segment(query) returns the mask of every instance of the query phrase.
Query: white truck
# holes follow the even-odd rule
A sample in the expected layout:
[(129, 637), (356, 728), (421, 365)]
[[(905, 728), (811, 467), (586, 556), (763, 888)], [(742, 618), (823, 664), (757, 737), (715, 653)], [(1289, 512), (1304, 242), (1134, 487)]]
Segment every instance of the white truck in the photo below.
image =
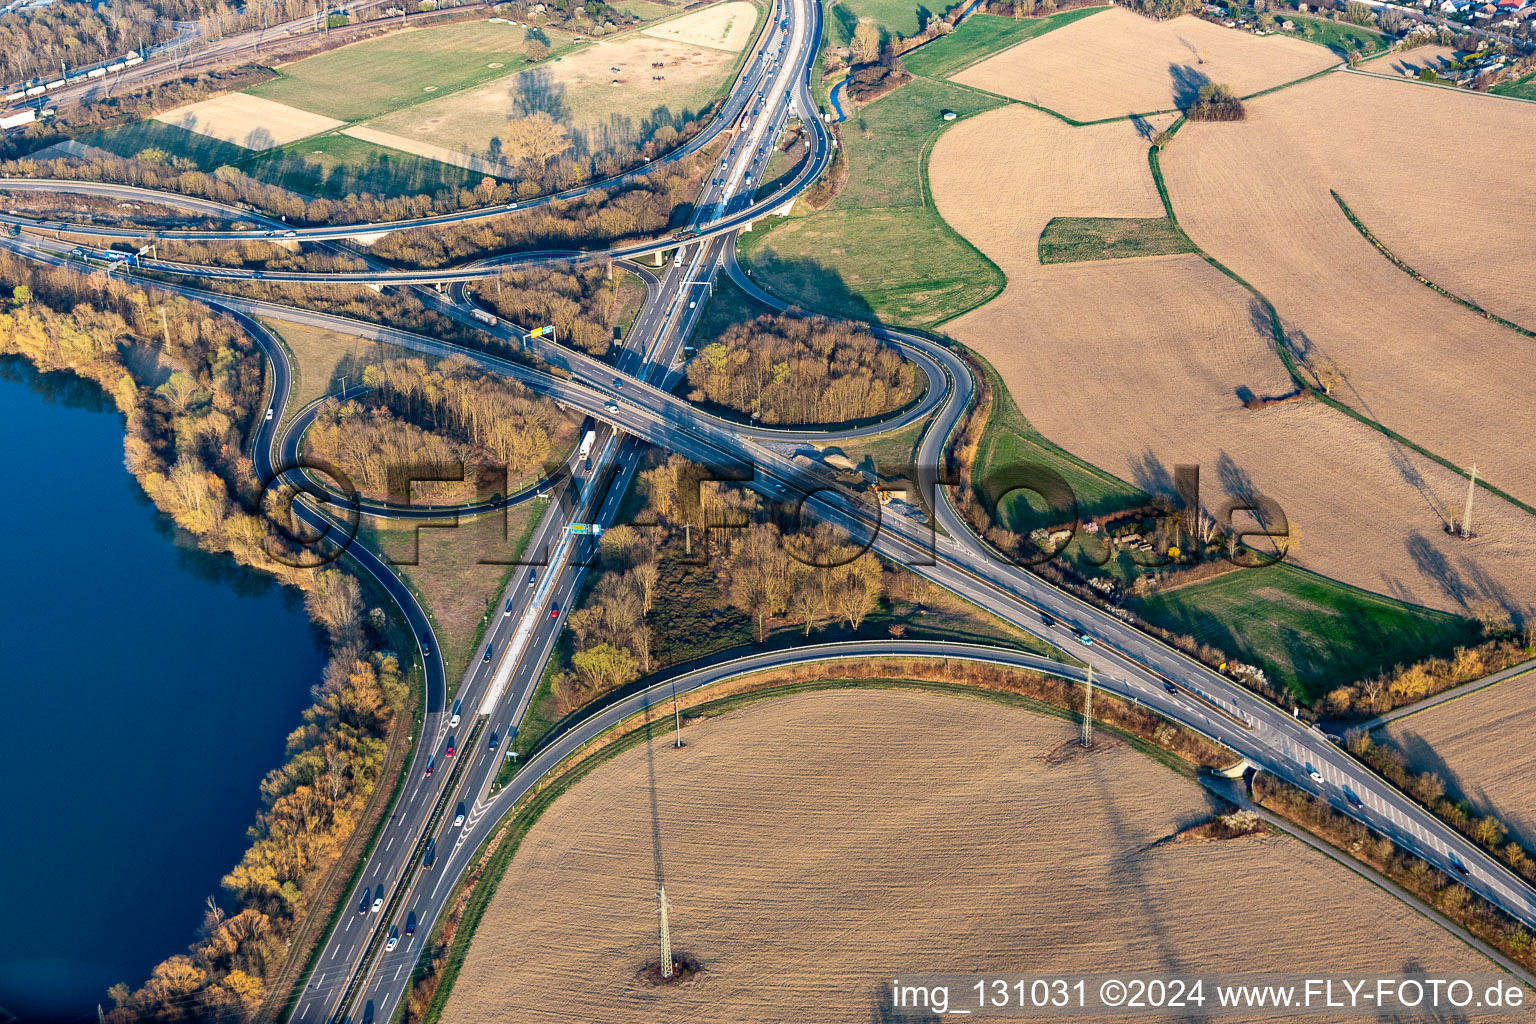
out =
[(590, 463), (591, 453), (595, 440), (595, 430), (590, 430), (585, 433), (578, 451), (578, 460), (585, 462)]
[(477, 320), (486, 324), (493, 326), (497, 324), (497, 317), (479, 308), (476, 308), (471, 311), (471, 316)]

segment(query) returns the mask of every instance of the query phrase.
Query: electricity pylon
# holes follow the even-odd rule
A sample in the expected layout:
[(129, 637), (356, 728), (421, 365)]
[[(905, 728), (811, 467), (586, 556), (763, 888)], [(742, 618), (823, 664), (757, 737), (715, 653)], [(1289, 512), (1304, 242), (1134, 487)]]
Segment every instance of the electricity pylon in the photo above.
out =
[(661, 975), (663, 979), (670, 979), (674, 971), (668, 916), (669, 906), (665, 891), (664, 884), (658, 890), (660, 943), (661, 951)]
[(1092, 741), (1092, 705), (1093, 683), (1093, 668), (1089, 664), (1085, 693), (1085, 697), (1081, 727), (1081, 746), (1090, 748)]
[(1461, 526), (1461, 534), (1464, 539), (1472, 537), (1471, 524), (1472, 509), (1477, 475), (1477, 468), (1475, 463), (1470, 470), (1467, 496)]

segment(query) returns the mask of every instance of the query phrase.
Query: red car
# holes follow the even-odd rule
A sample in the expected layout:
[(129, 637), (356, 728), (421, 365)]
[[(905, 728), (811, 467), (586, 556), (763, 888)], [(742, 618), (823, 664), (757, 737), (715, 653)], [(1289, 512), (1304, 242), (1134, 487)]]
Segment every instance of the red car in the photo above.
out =
[(560, 612), (560, 608), (558, 603), (552, 605), (550, 616), (553, 619), (558, 619)]
[(428, 761), (426, 764), (423, 777), (429, 777), (432, 775), (434, 768), (434, 760), (430, 755)]
[(445, 758), (451, 758), (454, 754), (456, 748), (454, 744), (450, 742), (447, 747), (445, 753)]

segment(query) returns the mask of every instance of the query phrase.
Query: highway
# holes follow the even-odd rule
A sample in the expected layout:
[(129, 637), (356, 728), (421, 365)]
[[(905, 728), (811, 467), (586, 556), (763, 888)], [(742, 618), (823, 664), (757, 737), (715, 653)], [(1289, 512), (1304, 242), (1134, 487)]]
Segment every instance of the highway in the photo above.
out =
[[(765, 31), (745, 62), (728, 98), (714, 118), (692, 139), (665, 155), (626, 172), (560, 192), (510, 204), (383, 222), (312, 226), (289, 225), (249, 210), (205, 200), (195, 200), (200, 213), (251, 222), (259, 226), (247, 229), (201, 230), (148, 230), (37, 219), (0, 212), (0, 224), (14, 224), (33, 231), (68, 231), (77, 235), (104, 238), (148, 238), (201, 240), (233, 240), (272, 237), (305, 241), (352, 239), (367, 243), (386, 234), (404, 230), (450, 226), (537, 208), (556, 202), (578, 198), (596, 190), (607, 191), (643, 176), (667, 164), (679, 162), (712, 145), (725, 132), (736, 132), (743, 114), (756, 119), (753, 109), (761, 106), (769, 81), (781, 82), (789, 67), (769, 45), (778, 36)], [(189, 209), (187, 196), (131, 186), (52, 179), (16, 177), (0, 179), (0, 188), (17, 191), (50, 192), (133, 199)], [(828, 156), (826, 131), (815, 130), (823, 148), (794, 187), (783, 190), (791, 198), (818, 176)], [(416, 275), (390, 278), (395, 282), (465, 279)], [(807, 79), (801, 109), (815, 120)], [(162, 269), (190, 273), (212, 269), (169, 264)], [(305, 276), (286, 278), (271, 274), (269, 280), (307, 280)], [(535, 259), (547, 259), (561, 254), (526, 254)], [(358, 279), (371, 284), (373, 279), (365, 276)]]
[[(960, 518), (935, 468), (975, 392), (970, 371), (954, 351), (920, 336), (875, 328), (921, 367), (929, 382), (921, 402), (890, 423), (849, 431), (773, 431), (708, 416), (673, 394), (686, 342), (703, 310), (703, 289), (721, 269), (758, 300), (783, 308), (735, 265), (735, 232), (796, 196), (824, 167), (832, 146), (809, 93), (809, 71), (821, 37), (820, 6), (810, 0), (780, 0), (728, 107), (751, 114), (748, 128), (737, 131), (695, 208), (700, 235), (684, 244), (656, 240), (601, 254), (625, 259), (665, 249), (675, 254), (669, 265), (647, 275), (648, 299), (634, 329), (611, 363), (475, 316), (461, 289), (417, 292), (443, 313), (540, 358), (557, 373), (386, 327), (156, 280), (148, 285), (198, 298), (236, 314), (273, 360), (275, 417), (257, 433), (258, 472), (271, 472), (296, 451), (300, 430), (277, 431), (289, 398), (287, 355), (253, 316), (311, 323), (433, 354), (458, 354), (582, 412), (600, 427), (592, 460), (572, 467), (572, 486), (549, 505), (530, 546), (531, 575), (516, 571), (485, 632), (490, 658), (472, 657), (470, 670), (448, 690), (429, 622), (390, 568), (354, 544), (347, 555), (390, 590), (426, 652), (427, 717), (408, 782), (308, 978), (290, 1019), (299, 1022), (388, 1019), (403, 999), (426, 938), (483, 837), (510, 807), (569, 752), (665, 694), (710, 684), (740, 671), (832, 656), (888, 655), (981, 658), (1079, 678), (1078, 670), (1011, 652), (967, 645), (884, 642), (761, 654), (684, 674), (591, 715), (546, 745), (498, 792), (491, 788), (583, 580), (591, 536), (568, 531), (569, 524), (611, 524), (646, 443), (720, 469), (773, 501), (795, 502), (867, 541), (881, 554), (1094, 667), (1098, 684), (1220, 742), (1254, 765), (1324, 797), (1337, 808), (1440, 867), (1535, 929), (1536, 891), (1293, 715), (1121, 621), (995, 556)], [(926, 418), (912, 502), (885, 507), (780, 452), (785, 440), (838, 440)], [(812, 151), (805, 168), (771, 196), (753, 197), (775, 138), (792, 112), (805, 122)], [(527, 253), (433, 273), (369, 271), (348, 275), (268, 275), (268, 279), (407, 284), (473, 280), (508, 262), (551, 258)], [(68, 246), (29, 235), (3, 244), (45, 263), (68, 263)], [(297, 502), (298, 515), (318, 529), (335, 515)], [(221, 270), (170, 265), (182, 278), (228, 276)], [(460, 702), (460, 725), (449, 726), (453, 701)], [(316, 229), (315, 239), (349, 237)], [(164, 271), (167, 265), (146, 261), (142, 269)]]

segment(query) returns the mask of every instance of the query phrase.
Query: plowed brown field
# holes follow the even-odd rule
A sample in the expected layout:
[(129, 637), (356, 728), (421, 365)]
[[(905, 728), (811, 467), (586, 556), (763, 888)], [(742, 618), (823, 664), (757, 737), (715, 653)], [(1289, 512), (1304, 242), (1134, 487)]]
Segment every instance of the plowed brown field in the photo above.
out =
[(1478, 465), (1484, 478), (1526, 502), (1536, 504), (1536, 406), (1523, 367), (1536, 353), (1536, 342), (1495, 324), (1424, 287), (1392, 265), (1354, 229), (1328, 192), (1333, 188), (1384, 242), (1431, 279), (1517, 319), (1536, 309), (1529, 284), (1536, 205), (1529, 183), (1536, 179), (1536, 106), (1369, 76), (1335, 74), (1249, 102), (1249, 118), (1241, 124), (1190, 124), (1168, 150), (1162, 163), (1178, 217), (1196, 243), (1247, 279), (1275, 304), (1292, 334), (1336, 364), (1348, 380), (1334, 395), (1459, 466)]
[[(559, 1021), (861, 1022), (880, 1019), (882, 988), (893, 974), (939, 969), (975, 971), (1120, 971), (1401, 970), (1410, 959), (1434, 971), (1488, 969), (1479, 956), (1408, 908), (1297, 842), (1284, 838), (1158, 843), (1208, 811), (1201, 788), (1122, 745), (1104, 741), (1083, 756), (1070, 725), (975, 700), (894, 691), (805, 694), (759, 705), (692, 727), (680, 752), (664, 737), (616, 756), (562, 796), (530, 831), (485, 914), (444, 1015), (445, 1024)], [(659, 991), (635, 980), (643, 965), (656, 962), (657, 838), (676, 950), (700, 960), (704, 971), (690, 984)]]
[(1229, 84), (1241, 96), (1319, 72), (1339, 61), (1326, 48), (1283, 36), (1259, 37), (1188, 16), (1159, 22), (1117, 7), (1091, 18), (1077, 21), (1010, 48), (952, 77), (955, 82), (1037, 104), (1082, 122), (1184, 106), (1205, 81)]
[(1536, 746), (1529, 741), (1536, 716), (1536, 671), (1397, 721), (1385, 728), (1386, 737), (1407, 755), (1411, 766), (1418, 771), (1435, 771), (1480, 811), (1498, 816), (1528, 848), (1536, 844)]

